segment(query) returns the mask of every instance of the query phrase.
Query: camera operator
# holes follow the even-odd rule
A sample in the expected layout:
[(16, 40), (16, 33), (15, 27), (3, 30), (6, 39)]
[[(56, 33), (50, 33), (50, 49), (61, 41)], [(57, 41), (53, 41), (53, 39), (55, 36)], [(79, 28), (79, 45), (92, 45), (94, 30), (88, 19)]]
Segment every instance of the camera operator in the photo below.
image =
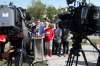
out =
[(12, 45), (11, 47), (11, 43), (8, 39), (7, 35), (1, 34), (0, 35), (0, 59), (8, 59), (10, 56), (13, 51), (14, 53), (14, 49)]

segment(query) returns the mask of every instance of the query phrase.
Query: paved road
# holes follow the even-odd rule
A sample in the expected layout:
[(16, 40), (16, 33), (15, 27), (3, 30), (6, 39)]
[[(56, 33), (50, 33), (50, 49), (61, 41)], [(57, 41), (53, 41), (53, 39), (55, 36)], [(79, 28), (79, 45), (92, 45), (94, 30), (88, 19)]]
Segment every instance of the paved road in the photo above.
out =
[[(94, 48), (89, 45), (84, 45), (83, 48), (85, 52), (89, 65), (90, 66), (95, 66), (97, 61), (98, 54)], [(67, 58), (68, 60), (68, 56), (67, 54), (65, 58), (64, 56), (59, 57), (55, 55), (54, 55), (50, 58), (45, 58), (49, 61), (47, 61), (48, 66), (66, 66)], [(79, 58), (79, 61), (78, 66), (87, 66), (84, 64), (84, 60), (82, 56), (82, 54)], [(4, 66), (6, 65), (2, 62), (0, 62), (0, 66)], [(45, 66), (43, 65), (33, 65), (36, 66)], [(26, 66), (28, 66), (28, 64), (23, 65)], [(75, 61), (73, 65), (74, 66), (75, 66)]]
[[(95, 66), (96, 65), (96, 61), (97, 61), (98, 54), (96, 51), (93, 47), (91, 47), (90, 45), (85, 45), (83, 47), (89, 64), (89, 66)], [(64, 56), (58, 57), (59, 56), (53, 55), (51, 58), (48, 58), (48, 62), (47, 63), (48, 63), (48, 66), (66, 66), (66, 61), (67, 61), (68, 55), (65, 57)], [(84, 60), (82, 55), (79, 58), (78, 66), (85, 66), (85, 64), (84, 64)], [(73, 66), (75, 66), (74, 63)], [(75, 62), (74, 62), (75, 63)]]

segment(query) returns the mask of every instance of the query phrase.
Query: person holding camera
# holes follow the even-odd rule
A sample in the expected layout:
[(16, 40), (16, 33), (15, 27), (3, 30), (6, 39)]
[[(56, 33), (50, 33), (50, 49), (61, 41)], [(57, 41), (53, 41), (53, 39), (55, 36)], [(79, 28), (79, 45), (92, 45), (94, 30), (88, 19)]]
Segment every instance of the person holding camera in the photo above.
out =
[(14, 46), (11, 45), (11, 43), (8, 38), (7, 35), (1, 34), (0, 35), (0, 60), (3, 59), (11, 59), (9, 58), (13, 55), (12, 54), (10, 54), (14, 52)]

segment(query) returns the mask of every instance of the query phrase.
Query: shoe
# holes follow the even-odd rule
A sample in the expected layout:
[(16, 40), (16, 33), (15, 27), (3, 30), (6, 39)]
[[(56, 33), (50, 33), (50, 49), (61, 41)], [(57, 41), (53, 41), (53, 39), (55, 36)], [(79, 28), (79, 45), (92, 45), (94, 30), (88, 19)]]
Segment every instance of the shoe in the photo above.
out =
[(43, 57), (43, 60), (47, 60), (46, 57)]
[(66, 57), (66, 54), (62, 55), (65, 57)]
[(44, 57), (48, 60), (49, 58), (49, 56)]
[(61, 57), (61, 55), (57, 55), (60, 57)]

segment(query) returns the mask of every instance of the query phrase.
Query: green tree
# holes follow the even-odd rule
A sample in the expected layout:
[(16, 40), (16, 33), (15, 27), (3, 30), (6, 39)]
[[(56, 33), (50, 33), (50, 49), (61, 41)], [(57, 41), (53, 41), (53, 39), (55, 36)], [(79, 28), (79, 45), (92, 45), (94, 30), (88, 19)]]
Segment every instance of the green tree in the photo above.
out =
[(42, 2), (39, 1), (38, 0), (35, 4), (29, 7), (28, 7), (27, 11), (30, 13), (31, 17), (42, 19), (42, 17), (45, 13), (46, 7)]
[(62, 13), (67, 12), (67, 10), (66, 12), (67, 8), (59, 8), (58, 10), (58, 14)]
[(49, 19), (50, 19), (54, 18), (55, 14), (56, 16), (58, 12), (56, 8), (52, 6), (50, 6), (46, 8), (47, 12), (48, 13), (46, 13)]
[(30, 13), (31, 17), (38, 18), (42, 19), (43, 18), (47, 16), (50, 20), (51, 19), (55, 17), (55, 14), (56, 16), (59, 12), (59, 9), (57, 9), (53, 6), (49, 5), (51, 6), (46, 7), (46, 5), (45, 5), (39, 0), (36, 1), (36, 2), (33, 0), (32, 1), (32, 6), (28, 7), (27, 11)]

